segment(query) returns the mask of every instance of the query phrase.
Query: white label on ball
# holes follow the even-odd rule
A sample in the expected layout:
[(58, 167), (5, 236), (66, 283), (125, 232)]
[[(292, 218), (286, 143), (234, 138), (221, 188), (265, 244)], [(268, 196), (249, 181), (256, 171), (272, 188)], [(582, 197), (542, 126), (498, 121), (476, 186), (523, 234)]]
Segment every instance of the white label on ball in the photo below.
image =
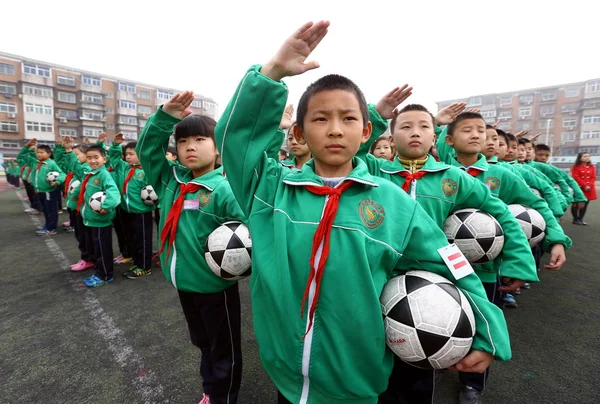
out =
[(473, 268), (458, 247), (454, 243), (438, 249), (438, 252), (446, 264), (453, 276), (457, 280), (469, 275), (474, 272)]

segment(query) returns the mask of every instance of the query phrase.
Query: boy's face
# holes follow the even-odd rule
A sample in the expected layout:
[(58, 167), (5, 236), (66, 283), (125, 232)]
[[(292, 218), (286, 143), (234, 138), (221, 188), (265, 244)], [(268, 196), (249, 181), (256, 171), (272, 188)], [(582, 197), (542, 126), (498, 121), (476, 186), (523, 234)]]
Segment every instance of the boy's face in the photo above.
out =
[(493, 129), (486, 129), (486, 139), (485, 146), (483, 150), (483, 154), (489, 159), (497, 154), (498, 146), (498, 136), (497, 132)]
[(484, 120), (477, 118), (466, 119), (457, 123), (452, 136), (446, 136), (446, 142), (453, 147), (457, 153), (468, 154), (476, 154), (481, 152), (486, 139), (486, 125)]
[(86, 155), (78, 148), (74, 148), (73, 151), (77, 157), (80, 163), (82, 163), (86, 162)]
[(361, 144), (365, 143), (371, 135), (372, 128), (370, 123), (363, 122), (360, 106), (357, 96), (351, 92), (343, 90), (325, 90), (312, 95), (308, 102), (303, 131), (298, 126), (294, 126), (294, 135), (300, 139), (304, 139), (314, 159), (316, 174), (326, 177), (344, 177), (352, 171), (352, 159), (358, 151)]
[(129, 148), (125, 150), (125, 158), (126, 162), (130, 165), (139, 165), (139, 160), (137, 155), (135, 149), (131, 148)]
[(517, 158), (518, 146), (518, 142), (516, 141), (512, 141), (512, 139), (509, 143), (507, 151), (504, 160), (509, 161), (513, 161)]
[(390, 141), (391, 140), (384, 139), (386, 140), (379, 140), (376, 145), (373, 151), (373, 155), (376, 157), (385, 159), (389, 160), (392, 159), (393, 155), (392, 148)]
[(496, 151), (496, 157), (497, 155), (499, 161), (503, 161), (504, 160), (508, 150), (508, 145), (507, 145), (504, 137), (502, 136), (498, 136), (498, 147)]
[(548, 161), (550, 154), (551, 153), (547, 150), (536, 150), (535, 153), (535, 161), (545, 163)]
[(517, 147), (517, 159), (520, 163), (526, 160), (527, 154), (526, 148), (525, 145), (521, 144), (520, 143)]
[(170, 152), (166, 152), (166, 158), (171, 161), (173, 162), (177, 160), (177, 156), (176, 156)]
[(307, 156), (310, 152), (307, 143), (299, 143), (294, 134), (294, 128), (296, 125), (294, 124), (288, 132), (287, 139), (287, 143), (290, 154), (296, 157), (303, 157)]
[(37, 149), (36, 150), (36, 156), (39, 161), (45, 161), (49, 159), (50, 157), (50, 153), (49, 153), (43, 149), (39, 148)]
[(525, 144), (526, 154), (526, 159), (529, 160), (533, 160), (535, 157), (535, 149), (532, 143), (527, 143)]
[(192, 136), (179, 138), (177, 142), (177, 151), (181, 164), (192, 170), (199, 171), (208, 169), (215, 164), (218, 154), (214, 141), (209, 137), (201, 136)]
[(435, 137), (434, 128), (431, 116), (427, 112), (421, 111), (408, 111), (400, 114), (396, 119), (396, 123), (393, 129), (393, 135), (394, 143), (398, 157), (406, 159), (421, 159), (425, 157), (435, 142)]
[(86, 160), (88, 164), (91, 168), (93, 170), (95, 170), (103, 166), (106, 162), (106, 157), (102, 155), (99, 151), (95, 150), (91, 150), (86, 152)]

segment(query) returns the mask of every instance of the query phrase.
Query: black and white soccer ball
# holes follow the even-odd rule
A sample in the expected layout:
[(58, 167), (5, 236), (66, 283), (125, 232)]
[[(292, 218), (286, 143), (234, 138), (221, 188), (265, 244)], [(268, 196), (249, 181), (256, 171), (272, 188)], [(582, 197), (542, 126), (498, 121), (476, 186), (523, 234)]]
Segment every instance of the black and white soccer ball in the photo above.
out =
[(500, 254), (504, 245), (504, 236), (502, 228), (495, 218), (488, 214), (477, 209), (468, 208), (456, 211), (446, 219), (443, 229), (450, 243), (455, 243), (470, 263), (477, 264), (485, 263), (494, 259)]
[(532, 187), (530, 187), (531, 191), (539, 197), (542, 197), (542, 195), (540, 191)]
[(140, 196), (144, 204), (151, 206), (158, 204), (159, 200), (158, 196), (151, 185), (145, 185), (141, 190)]
[(243, 279), (251, 275), (251, 257), (252, 243), (249, 230), (247, 226), (240, 222), (233, 221), (224, 223), (215, 229), (206, 240), (205, 257), (207, 263), (214, 274), (224, 279), (231, 280)]
[(387, 345), (401, 360), (416, 367), (430, 369), (443, 369), (454, 365), (467, 355), (471, 347), (476, 328), (474, 313), (464, 293), (448, 280), (441, 276), (427, 271), (410, 271), (403, 275), (397, 276), (388, 281), (384, 287), (380, 300), (383, 315)]
[(533, 209), (519, 204), (510, 204), (508, 207), (519, 223), (528, 240), (531, 247), (535, 246), (543, 240), (545, 236), (546, 223), (540, 213)]
[(69, 185), (68, 192), (68, 193), (72, 193), (76, 188), (80, 186), (80, 184), (81, 184), (79, 180), (72, 180)]
[(100, 212), (102, 209), (102, 204), (105, 200), (106, 196), (106, 193), (102, 191), (93, 194), (88, 201), (90, 206), (92, 210), (96, 212)]
[(55, 182), (59, 177), (59, 172), (53, 171), (46, 173), (46, 180), (48, 183)]

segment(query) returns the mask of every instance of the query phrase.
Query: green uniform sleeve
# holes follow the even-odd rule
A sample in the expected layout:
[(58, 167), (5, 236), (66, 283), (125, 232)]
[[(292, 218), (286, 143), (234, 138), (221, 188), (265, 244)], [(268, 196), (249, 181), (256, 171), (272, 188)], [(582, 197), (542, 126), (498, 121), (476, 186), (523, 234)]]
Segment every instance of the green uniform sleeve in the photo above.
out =
[(59, 185), (59, 186), (63, 184), (66, 178), (66, 174), (65, 173), (54, 160), (49, 160), (49, 171), (57, 171), (59, 174), (59, 176), (55, 182)]
[(122, 146), (113, 142), (110, 147), (108, 152), (109, 154), (109, 160), (110, 164), (114, 169), (116, 171), (125, 172), (129, 170), (129, 164), (122, 159), (123, 153)]
[(542, 197), (546, 202), (555, 217), (559, 218), (564, 215), (564, 210), (554, 188), (538, 177), (534, 175), (528, 171), (519, 172), (529, 186), (537, 190), (541, 193)]
[(573, 191), (573, 202), (577, 203), (582, 202), (586, 202), (588, 201), (577, 182), (569, 175), (563, 171), (561, 169), (560, 171), (561, 175), (567, 184)]
[(374, 104), (368, 104), (369, 114), (369, 119), (372, 125), (372, 132), (371, 136), (368, 141), (362, 144), (356, 156), (360, 158), (364, 161), (365, 160), (363, 157), (368, 154), (371, 147), (374, 142), (387, 130), (388, 126), (387, 120), (382, 117), (376, 109)]
[(555, 184), (559, 186), (561, 193), (565, 198), (568, 204), (572, 202), (572, 196), (570, 192), (569, 187), (558, 171), (562, 171), (548, 164), (543, 163), (539, 163), (533, 162), (533, 167), (541, 171)]
[(165, 157), (169, 142), (169, 139), (173, 132), (175, 125), (181, 120), (163, 111), (161, 106), (148, 120), (140, 136), (137, 144), (136, 151), (147, 178), (148, 183), (152, 186), (157, 194), (161, 198), (170, 179), (174, 176), (173, 167)]
[(249, 217), (258, 189), (262, 188), (261, 196), (272, 202), (283, 170), (288, 170), (282, 166), (277, 159), (269, 158), (266, 152), (276, 140), (273, 135), (278, 128), (287, 98), (287, 86), (282, 82), (277, 82), (259, 73), (261, 66), (256, 65), (250, 68), (238, 86), (232, 98), (218, 122), (215, 131), (217, 146), (222, 157), (225, 172), (234, 194), (244, 213)]
[(446, 125), (442, 130), (436, 141), (436, 148), (439, 160), (447, 164), (452, 165), (453, 153), (453, 148), (446, 143), (446, 138), (448, 130)]
[(267, 151), (267, 156), (276, 160), (280, 159), (279, 158), (279, 150), (280, 150), (284, 140), (286, 138), (286, 134), (282, 129), (278, 128), (275, 135), (277, 142), (273, 142), (269, 145), (270, 147)]
[(35, 168), (38, 162), (37, 160), (38, 159), (33, 156), (34, 151), (33, 153), (28, 146), (24, 146), (19, 153), (17, 157), (18, 161), (28, 165)]
[(119, 205), (121, 200), (121, 196), (120, 192), (110, 174), (106, 169), (102, 173), (102, 180), (103, 182), (102, 187), (106, 195), (104, 202), (101, 205), (102, 208), (108, 211), (112, 211)]
[[(485, 291), (477, 275), (473, 273), (456, 281), (437, 250), (449, 244), (444, 234), (419, 204), (415, 204), (412, 214), (412, 218), (405, 237), (406, 243), (403, 249), (403, 255), (396, 264), (396, 270), (424, 269), (438, 274), (450, 280), (465, 293), (473, 309), (476, 322), (476, 332), (472, 348), (492, 354), (498, 360), (508, 360), (512, 357), (507, 326), (501, 310), (487, 298)], [(422, 268), (415, 268), (415, 262)]]

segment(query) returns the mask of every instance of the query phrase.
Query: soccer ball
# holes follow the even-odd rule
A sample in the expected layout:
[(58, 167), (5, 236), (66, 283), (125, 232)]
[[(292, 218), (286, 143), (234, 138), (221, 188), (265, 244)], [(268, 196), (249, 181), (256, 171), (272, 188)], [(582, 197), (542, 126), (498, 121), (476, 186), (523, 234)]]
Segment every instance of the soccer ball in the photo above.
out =
[(504, 236), (502, 228), (495, 218), (488, 214), (479, 210), (470, 208), (459, 210), (450, 215), (445, 221), (443, 229), (450, 243), (455, 243), (465, 256), (469, 262), (477, 264), (485, 263), (494, 259), (499, 255), (502, 250), (504, 243)]
[(384, 318), (384, 323), (387, 345), (401, 360), (416, 367), (428, 369), (443, 369), (454, 365), (469, 353), (475, 333), (475, 318), (471, 307), (465, 295), (448, 280), (439, 275), (425, 271), (410, 271), (403, 275), (395, 277), (386, 283), (380, 298), (380, 302)]
[(210, 234), (206, 241), (205, 256), (207, 263), (214, 274), (224, 279), (231, 280), (242, 279), (248, 277), (251, 273), (251, 253), (252, 245), (249, 230), (242, 222), (226, 222), (221, 225)]
[(158, 204), (159, 200), (158, 196), (151, 185), (147, 185), (142, 188), (140, 196), (144, 204), (151, 206)]
[(60, 172), (53, 171), (46, 173), (46, 180), (48, 183), (55, 182), (58, 178), (60, 174), (58, 173)]
[(545, 236), (546, 223), (540, 213), (533, 209), (519, 204), (510, 204), (508, 207), (517, 220), (528, 239), (530, 246), (533, 247), (543, 240)]
[(542, 195), (540, 191), (534, 188), (530, 187), (531, 191), (539, 197), (542, 197)]
[(74, 180), (69, 184), (68, 193), (72, 193), (76, 188), (80, 186), (80, 181), (78, 180)]
[(104, 201), (106, 197), (106, 193), (102, 191), (93, 194), (90, 198), (88, 202), (93, 211), (98, 212), (102, 211), (102, 207), (101, 205)]

